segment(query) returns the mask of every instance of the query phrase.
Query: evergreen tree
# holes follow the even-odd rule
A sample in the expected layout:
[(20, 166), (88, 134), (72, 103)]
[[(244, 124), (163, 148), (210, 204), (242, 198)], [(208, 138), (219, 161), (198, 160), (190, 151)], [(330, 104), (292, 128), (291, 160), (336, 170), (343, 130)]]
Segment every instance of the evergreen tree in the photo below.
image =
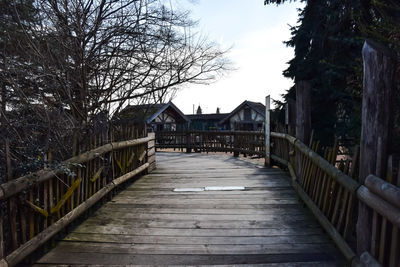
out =
[[(334, 137), (358, 137), (360, 130), (359, 118), (361, 102), (361, 82), (359, 74), (361, 67), (360, 53), (362, 45), (362, 40), (358, 38), (359, 31), (353, 16), (356, 7), (352, 1), (330, 1), (308, 0), (305, 8), (300, 11), (299, 25), (291, 28), (292, 38), (285, 43), (295, 49), (295, 57), (289, 61), (289, 67), (284, 72), (284, 76), (294, 79), (295, 81), (306, 80), (310, 82), (312, 90), (312, 125), (318, 140), (325, 144), (331, 144)], [(288, 98), (295, 98), (295, 91), (292, 87), (284, 97)], [(265, 1), (267, 2), (283, 3), (285, 1)]]

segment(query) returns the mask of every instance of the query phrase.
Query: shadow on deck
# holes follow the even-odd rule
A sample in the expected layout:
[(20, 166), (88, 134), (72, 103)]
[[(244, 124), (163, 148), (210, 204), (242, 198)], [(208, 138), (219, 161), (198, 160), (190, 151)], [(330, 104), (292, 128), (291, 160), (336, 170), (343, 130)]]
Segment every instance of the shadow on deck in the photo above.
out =
[[(246, 161), (228, 156), (211, 154), (157, 153), (157, 170), (141, 178), (100, 208), (99, 210), (77, 227), (53, 249), (37, 261), (36, 265), (71, 265), (76, 264), (93, 265), (192, 265), (265, 264), (269, 266), (344, 266), (344, 259), (310, 213), (299, 200), (290, 183), (290, 176), (278, 169), (266, 169)], [(173, 188), (203, 188), (207, 186), (243, 186), (246, 190), (223, 191), (173, 192)]]

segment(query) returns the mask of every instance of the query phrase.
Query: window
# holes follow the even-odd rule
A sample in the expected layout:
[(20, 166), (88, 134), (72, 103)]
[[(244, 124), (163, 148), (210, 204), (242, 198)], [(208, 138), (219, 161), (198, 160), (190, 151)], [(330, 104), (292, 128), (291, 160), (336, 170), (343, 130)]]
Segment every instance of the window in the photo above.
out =
[(251, 109), (247, 107), (247, 108), (244, 109), (244, 120), (249, 121), (251, 120)]

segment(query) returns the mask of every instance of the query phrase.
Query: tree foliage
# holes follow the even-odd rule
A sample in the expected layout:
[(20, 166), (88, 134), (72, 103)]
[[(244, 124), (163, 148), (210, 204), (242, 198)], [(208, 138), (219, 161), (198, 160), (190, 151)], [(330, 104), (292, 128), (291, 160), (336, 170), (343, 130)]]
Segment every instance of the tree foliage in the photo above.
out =
[[(284, 71), (283, 75), (296, 81), (307, 80), (311, 83), (312, 91), (312, 125), (319, 140), (326, 144), (332, 143), (334, 137), (351, 138), (358, 139), (360, 134), (361, 120), (362, 76), (362, 65), (361, 52), (363, 41), (367, 38), (379, 39), (393, 48), (398, 48), (399, 42), (398, 35), (400, 27), (398, 13), (399, 4), (395, 1), (337, 0), (307, 0), (304, 8), (299, 11), (299, 25), (291, 28), (292, 38), (284, 43), (295, 48), (295, 57), (289, 61), (289, 67)], [(285, 94), (285, 98), (295, 98), (295, 91), (293, 87)], [(265, 4), (281, 4), (288, 1), (272, 0), (265, 0)]]

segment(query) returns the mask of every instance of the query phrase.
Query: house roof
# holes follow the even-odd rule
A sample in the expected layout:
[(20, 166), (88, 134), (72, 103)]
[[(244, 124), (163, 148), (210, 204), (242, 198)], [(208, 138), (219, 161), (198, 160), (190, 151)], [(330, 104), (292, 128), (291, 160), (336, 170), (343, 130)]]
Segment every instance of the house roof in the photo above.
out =
[(169, 103), (156, 104), (134, 105), (130, 105), (120, 112), (119, 116), (130, 120), (137, 121), (145, 121), (146, 123), (150, 123), (158, 116), (167, 109), (169, 108), (176, 114), (185, 122), (189, 122), (189, 119), (171, 102), (167, 102)]
[(188, 122), (190, 121), (175, 105), (170, 101), (159, 109), (159, 110), (146, 120), (147, 123), (149, 123), (153, 121), (154, 119), (168, 108), (170, 107), (171, 108), (186, 122)]
[(247, 106), (254, 110), (262, 116), (265, 117), (265, 105), (259, 102), (254, 102), (245, 100), (244, 102), (243, 102), (230, 113), (218, 123), (223, 123), (226, 121), (240, 110), (245, 106)]
[(229, 114), (227, 113), (214, 113), (212, 114), (199, 114), (185, 115), (191, 120), (218, 120), (218, 121), (224, 118)]

